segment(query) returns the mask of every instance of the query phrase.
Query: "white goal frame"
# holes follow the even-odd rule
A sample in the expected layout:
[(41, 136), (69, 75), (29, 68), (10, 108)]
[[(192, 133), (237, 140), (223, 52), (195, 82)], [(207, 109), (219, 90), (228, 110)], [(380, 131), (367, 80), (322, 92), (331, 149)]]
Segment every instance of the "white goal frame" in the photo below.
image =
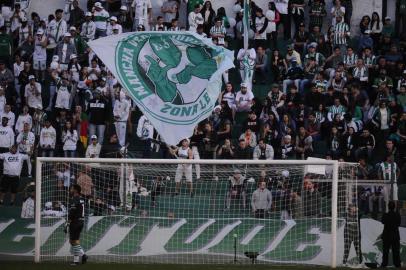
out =
[(42, 164), (46, 162), (63, 162), (94, 163), (123, 164), (184, 164), (225, 165), (229, 164), (240, 165), (309, 165), (332, 166), (332, 186), (331, 209), (331, 267), (336, 269), (337, 263), (337, 227), (338, 205), (338, 188), (339, 162), (335, 160), (324, 160), (320, 159), (314, 160), (205, 160), (201, 159), (197, 160), (160, 159), (130, 159), (96, 158), (65, 158), (43, 157), (38, 157), (36, 160), (36, 180), (35, 221), (35, 236), (34, 261), (37, 263), (41, 262), (41, 203), (41, 195)]

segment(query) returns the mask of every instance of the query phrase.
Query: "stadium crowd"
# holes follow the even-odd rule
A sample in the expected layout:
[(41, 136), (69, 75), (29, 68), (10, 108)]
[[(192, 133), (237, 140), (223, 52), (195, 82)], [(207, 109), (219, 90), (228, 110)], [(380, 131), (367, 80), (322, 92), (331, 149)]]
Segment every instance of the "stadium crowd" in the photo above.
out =
[[(252, 0), (250, 6), (251, 15), (250, 46), (248, 50), (243, 50), (242, 1), (237, 1), (230, 15), (223, 8), (213, 9), (209, 0), (169, 0), (164, 2), (159, 14), (153, 14), (151, 0), (109, 0), (101, 1), (87, 0), (87, 10), (81, 9), (77, 0), (67, 0), (65, 5), (44, 19), (34, 12), (27, 14), (15, 1), (2, 1), (3, 8), (9, 5), (11, 12), (0, 16), (0, 153), (6, 153), (16, 143), (18, 153), (29, 155), (28, 177), (36, 156), (94, 157), (123, 157), (122, 147), (141, 150), (143, 158), (246, 159), (305, 159), (311, 156), (360, 163), (357, 179), (381, 179), (395, 185), (401, 179), (405, 179), (406, 131), (406, 1), (399, 0), (399, 25), (396, 30), (393, 18), (381, 18), (377, 12), (363, 16), (356, 31), (350, 29), (352, 20), (352, 0), (334, 0), (331, 10), (327, 10), (325, 0), (270, 0), (267, 10), (262, 10)], [(212, 115), (197, 126), (191, 139), (177, 148), (165, 145), (145, 116), (138, 117), (138, 110), (114, 77), (87, 45), (90, 40), (131, 31), (180, 31), (187, 30), (212, 39), (214, 44), (234, 50), (236, 58), (236, 68), (223, 74), (224, 86)], [(373, 201), (377, 201), (381, 212), (385, 193), (381, 186), (364, 188), (359, 195), (361, 209), (367, 213), (372, 211)], [(254, 73), (252, 80), (240, 83), (245, 76), (244, 65), (249, 65)], [(16, 188), (7, 181), (2, 181), (2, 192), (16, 192)], [(397, 192), (393, 187), (391, 198), (396, 200)], [(129, 139), (134, 129), (138, 139)], [(248, 54), (248, 63), (243, 61)]]

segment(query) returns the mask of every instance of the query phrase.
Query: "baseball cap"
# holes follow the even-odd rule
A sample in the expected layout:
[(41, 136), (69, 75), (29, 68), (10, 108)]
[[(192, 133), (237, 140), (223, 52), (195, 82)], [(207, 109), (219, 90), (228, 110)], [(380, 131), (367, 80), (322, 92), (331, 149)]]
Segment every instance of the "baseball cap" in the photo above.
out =
[(59, 69), (57, 68), (59, 67), (58, 63), (53, 61), (52, 63), (51, 61), (50, 68), (53, 70)]
[(96, 135), (92, 135), (91, 138), (92, 140), (95, 139), (97, 140), (97, 136)]
[(241, 89), (243, 87), (245, 87), (246, 89), (247, 85), (246, 83), (241, 83), (240, 85)]
[(271, 87), (274, 88), (279, 88), (279, 85), (277, 83), (273, 83)]
[(68, 32), (64, 34), (64, 37), (72, 37), (72, 35)]
[(102, 8), (102, 4), (100, 2), (96, 2), (94, 5), (94, 7), (101, 8)]
[(72, 26), (69, 28), (69, 31), (76, 31), (76, 27)]
[(77, 58), (77, 55), (75, 54), (71, 54), (70, 56), (70, 60)]
[(294, 45), (290, 44), (288, 45), (287, 46), (288, 51), (289, 50), (293, 50), (293, 46)]
[(287, 177), (289, 177), (289, 171), (287, 170), (283, 170), (281, 173), (282, 176), (286, 178)]
[(92, 13), (90, 12), (86, 12), (85, 15), (87, 17), (91, 17), (92, 15)]
[(31, 80), (31, 79), (35, 79), (35, 76), (33, 75), (29, 75), (28, 79)]
[(391, 20), (391, 17), (387, 16), (386, 18), (385, 16), (385, 20)]
[(120, 10), (127, 11), (128, 10), (127, 6), (124, 6), (124, 5), (120, 7)]
[(39, 35), (45, 34), (44, 33), (43, 29), (38, 29), (36, 34)]
[(363, 33), (368, 34), (372, 33), (371, 32), (371, 30), (367, 30)]
[(241, 171), (239, 169), (235, 169), (234, 172), (234, 174), (241, 174)]
[(111, 16), (110, 19), (110, 21), (114, 21), (117, 22), (117, 17), (115, 16)]
[(49, 201), (45, 203), (45, 208), (47, 209), (51, 209), (52, 207), (52, 202)]
[(313, 43), (310, 43), (308, 47), (311, 48), (317, 48), (317, 43), (315, 42), (311, 42)]

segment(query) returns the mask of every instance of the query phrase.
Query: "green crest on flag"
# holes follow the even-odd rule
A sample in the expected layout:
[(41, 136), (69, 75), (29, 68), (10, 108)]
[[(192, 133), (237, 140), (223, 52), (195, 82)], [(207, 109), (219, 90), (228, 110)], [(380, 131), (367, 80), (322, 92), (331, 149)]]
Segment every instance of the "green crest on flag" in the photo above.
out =
[(120, 41), (116, 49), (116, 68), (119, 76), (125, 87), (136, 101), (137, 105), (141, 106), (155, 118), (161, 121), (170, 122), (176, 121), (177, 124), (188, 124), (212, 109), (214, 104), (207, 90), (212, 75), (217, 71), (221, 56), (220, 52), (208, 46), (202, 46), (201, 40), (190, 34), (179, 34), (147, 33), (143, 34), (133, 34)]
[(233, 67), (233, 52), (221, 47), (215, 46), (210, 39), (204, 38), (194, 33), (184, 32), (138, 32), (110, 36), (89, 42), (89, 45), (118, 81), (123, 89), (152, 124), (166, 143), (174, 145), (184, 138), (190, 137), (196, 125), (204, 119), (210, 116), (217, 100), (222, 86), (222, 74), (227, 70)]

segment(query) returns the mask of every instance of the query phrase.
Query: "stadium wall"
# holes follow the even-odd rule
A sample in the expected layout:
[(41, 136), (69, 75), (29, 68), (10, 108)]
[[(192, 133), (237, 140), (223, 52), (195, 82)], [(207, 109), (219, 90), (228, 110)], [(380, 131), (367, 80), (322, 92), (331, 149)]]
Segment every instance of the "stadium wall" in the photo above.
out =
[[(186, 256), (184, 261), (188, 263), (197, 263), (191, 255), (202, 255), (223, 258), (218, 262), (224, 262), (224, 256), (229, 256), (231, 261), (233, 254), (234, 234), (238, 234), (238, 256), (243, 260), (245, 251), (258, 251), (261, 255), (257, 258), (262, 262), (330, 265), (330, 249), (329, 219), (325, 218), (325, 224), (318, 222), (316, 226), (310, 222), (292, 221), (247, 219), (211, 220), (162, 219), (146, 218), (140, 219), (133, 216), (108, 216), (104, 217), (90, 217), (85, 228), (83, 245), (89, 255), (104, 261), (108, 258), (113, 262), (118, 256), (117, 251), (128, 250), (127, 257), (129, 261), (144, 261), (165, 262), (171, 256), (181, 255)], [(20, 219), (16, 213), (5, 213), (0, 219), (0, 259), (20, 257), (33, 261), (34, 239), (34, 221), (30, 219)], [(64, 219), (56, 218), (51, 218), (48, 227), (42, 227), (42, 254), (53, 259), (69, 256), (69, 244), (63, 233)], [(382, 241), (379, 237), (383, 227), (380, 222), (372, 219), (361, 219), (362, 239), (361, 244), (364, 260), (368, 262), (381, 262)], [(337, 259), (340, 264), (343, 254), (343, 222), (339, 222), (338, 231)], [(263, 232), (270, 226), (277, 233), (264, 242), (261, 230), (250, 234), (257, 226), (263, 226)], [(401, 258), (406, 264), (406, 228), (400, 228), (401, 238)], [(297, 234), (307, 234), (307, 242), (290, 241)], [(355, 259), (354, 248), (351, 248), (350, 258)], [(204, 226), (207, 228), (196, 235), (196, 230)], [(85, 235), (94, 235), (93, 240)], [(127, 236), (139, 235), (136, 238)], [(296, 257), (296, 262), (290, 259)], [(290, 258), (288, 262), (283, 258)], [(52, 238), (54, 241), (46, 241)]]

